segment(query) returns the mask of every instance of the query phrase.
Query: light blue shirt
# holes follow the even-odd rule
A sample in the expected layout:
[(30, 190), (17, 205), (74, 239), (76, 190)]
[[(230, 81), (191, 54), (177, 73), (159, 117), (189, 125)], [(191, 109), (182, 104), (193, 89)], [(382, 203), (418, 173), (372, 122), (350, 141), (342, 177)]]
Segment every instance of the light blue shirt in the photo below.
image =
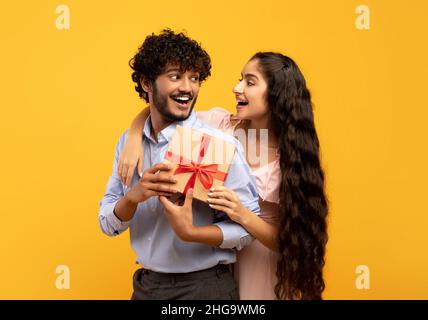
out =
[[(236, 262), (236, 250), (240, 250), (254, 239), (243, 227), (229, 219), (227, 215), (212, 209), (206, 203), (194, 199), (192, 207), (193, 213), (193, 222), (195, 226), (217, 225), (223, 233), (223, 242), (218, 248), (199, 243), (182, 241), (175, 233), (164, 214), (164, 209), (158, 197), (152, 197), (144, 202), (139, 204), (131, 221), (123, 222), (118, 219), (113, 212), (114, 207), (126, 191), (117, 174), (118, 159), (125, 142), (127, 131), (120, 138), (117, 144), (116, 149), (112, 174), (109, 178), (105, 194), (100, 203), (99, 222), (101, 230), (108, 236), (115, 236), (123, 232), (129, 227), (131, 245), (137, 256), (137, 262), (145, 268), (158, 272), (171, 273), (180, 273), (191, 272), (206, 269), (219, 264), (228, 264)], [(235, 192), (244, 206), (254, 213), (259, 214), (258, 194), (254, 177), (243, 155), (243, 148), (237, 139), (218, 130), (207, 126), (198, 119), (194, 110), (187, 120), (175, 122), (158, 133), (157, 142), (151, 137), (151, 121), (149, 117), (145, 123), (143, 145), (145, 153), (144, 160), (144, 169), (151, 167), (155, 164), (163, 162), (164, 156), (177, 125), (193, 128), (207, 134), (223, 139), (232, 143), (237, 147), (224, 185)], [(139, 180), (138, 175), (135, 171), (132, 181), (132, 186)]]

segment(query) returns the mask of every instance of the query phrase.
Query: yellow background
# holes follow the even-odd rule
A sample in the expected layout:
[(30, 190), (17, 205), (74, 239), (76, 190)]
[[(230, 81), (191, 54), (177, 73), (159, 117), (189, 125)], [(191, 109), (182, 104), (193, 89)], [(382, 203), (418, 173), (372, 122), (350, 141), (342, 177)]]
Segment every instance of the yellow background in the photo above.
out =
[[(102, 197), (111, 169), (116, 142), (133, 117), (144, 105), (133, 88), (127, 63), (147, 35), (167, 27), (187, 31), (188, 35), (200, 41), (213, 58), (213, 75), (202, 87), (198, 102), (199, 109), (219, 105), (233, 111), (234, 98), (231, 92), (247, 59), (258, 50), (279, 51), (294, 58), (301, 68), (312, 92), (330, 203), (328, 255), (325, 276), (327, 286), (324, 297), (330, 299), (428, 299), (427, 165), (427, 116), (426, 84), (428, 51), (426, 46), (428, 2), (411, 0), (403, 1), (381, 0), (293, 1), (289, 0), (241, 1), (44, 1), (10, 2), (3, 4), (0, 13), (1, 161), (0, 299), (128, 299), (132, 291), (132, 275), (136, 267), (128, 233), (116, 238), (107, 238), (98, 228), (98, 202)], [(361, 4), (367, 4), (371, 11), (371, 30), (357, 30), (355, 8)], [(68, 265), (71, 273), (71, 289), (59, 291), (55, 285), (57, 265)], [(70, 7), (71, 30), (57, 30), (55, 9), (61, 3)], [(358, 290), (355, 285), (357, 265), (366, 265), (371, 269), (370, 290)]]

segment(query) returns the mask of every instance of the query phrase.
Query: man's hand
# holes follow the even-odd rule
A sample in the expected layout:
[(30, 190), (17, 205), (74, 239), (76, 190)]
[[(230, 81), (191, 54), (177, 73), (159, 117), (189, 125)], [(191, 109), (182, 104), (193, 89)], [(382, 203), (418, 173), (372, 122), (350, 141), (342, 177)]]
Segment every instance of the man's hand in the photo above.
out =
[(176, 203), (174, 204), (168, 200), (165, 196), (159, 196), (160, 201), (165, 209), (165, 214), (177, 236), (184, 241), (190, 241), (192, 232), (194, 231), (192, 209), (193, 193), (193, 189), (188, 189), (185, 200), (183, 205), (181, 206)]
[(125, 198), (130, 202), (136, 204), (143, 202), (153, 196), (170, 196), (179, 191), (172, 186), (178, 181), (172, 176), (170, 177), (161, 177), (158, 172), (163, 171), (169, 171), (173, 168), (170, 164), (159, 163), (143, 172), (142, 176), (138, 182), (133, 186), (129, 192), (125, 193)]

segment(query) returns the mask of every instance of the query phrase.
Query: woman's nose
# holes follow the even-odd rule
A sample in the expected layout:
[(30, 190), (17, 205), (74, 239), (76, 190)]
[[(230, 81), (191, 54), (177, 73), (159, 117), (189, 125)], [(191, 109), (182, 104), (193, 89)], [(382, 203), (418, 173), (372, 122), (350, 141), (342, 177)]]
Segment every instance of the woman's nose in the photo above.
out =
[(241, 93), (242, 95), (243, 91), (242, 81), (240, 82), (234, 87), (232, 91), (236, 94), (237, 93)]

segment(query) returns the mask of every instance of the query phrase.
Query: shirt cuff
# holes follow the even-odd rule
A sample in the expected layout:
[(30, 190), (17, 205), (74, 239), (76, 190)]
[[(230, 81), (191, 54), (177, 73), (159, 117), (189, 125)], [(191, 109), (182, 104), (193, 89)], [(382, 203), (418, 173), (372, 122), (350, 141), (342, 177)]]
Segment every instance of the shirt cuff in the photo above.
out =
[(114, 201), (116, 202), (110, 203), (105, 205), (104, 210), (104, 215), (106, 218), (108, 226), (109, 224), (109, 229), (113, 229), (112, 231), (113, 235), (117, 235), (121, 233), (126, 230), (129, 226), (131, 222), (131, 220), (123, 222), (115, 215), (114, 210), (115, 206), (118, 201)]
[(235, 249), (240, 250), (245, 246), (251, 243), (254, 239), (242, 226), (230, 220), (222, 221), (221, 222), (215, 223), (221, 230), (223, 234), (223, 242), (219, 247), (224, 249), (228, 249), (237, 248)]

